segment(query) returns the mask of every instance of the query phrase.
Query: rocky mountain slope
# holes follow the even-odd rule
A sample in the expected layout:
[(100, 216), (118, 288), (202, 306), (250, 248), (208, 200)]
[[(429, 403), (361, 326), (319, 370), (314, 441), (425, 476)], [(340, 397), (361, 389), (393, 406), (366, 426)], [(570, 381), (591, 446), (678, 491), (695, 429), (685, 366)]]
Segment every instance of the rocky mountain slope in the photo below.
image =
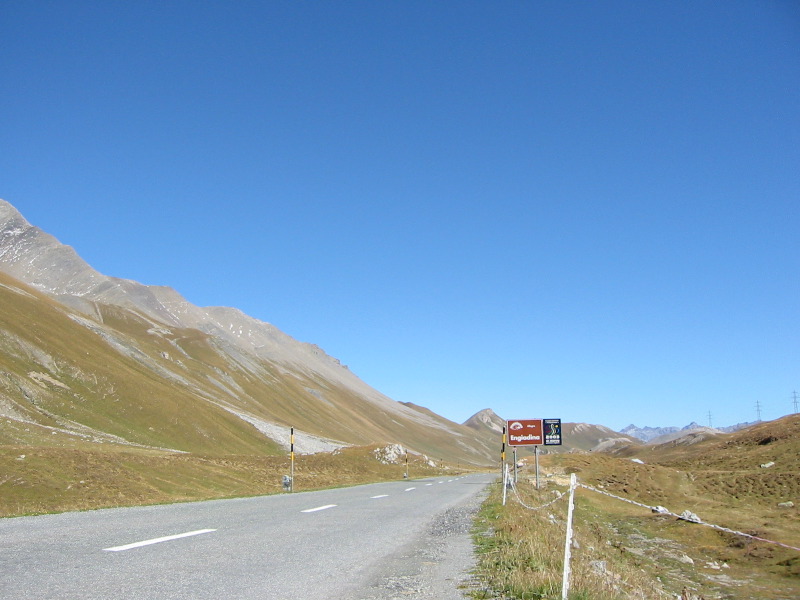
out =
[(0, 444), (110, 444), (216, 454), (281, 452), (288, 442), (289, 426), (295, 426), (298, 452), (330, 449), (340, 446), (391, 442), (434, 457), (485, 465), (493, 459), (491, 444), (468, 427), (454, 423), (420, 407), (399, 403), (374, 390), (336, 360), (312, 344), (298, 342), (271, 325), (228, 307), (195, 307), (170, 288), (145, 285), (100, 274), (83, 261), (74, 250), (31, 224), (10, 204), (0, 200), (0, 369)]

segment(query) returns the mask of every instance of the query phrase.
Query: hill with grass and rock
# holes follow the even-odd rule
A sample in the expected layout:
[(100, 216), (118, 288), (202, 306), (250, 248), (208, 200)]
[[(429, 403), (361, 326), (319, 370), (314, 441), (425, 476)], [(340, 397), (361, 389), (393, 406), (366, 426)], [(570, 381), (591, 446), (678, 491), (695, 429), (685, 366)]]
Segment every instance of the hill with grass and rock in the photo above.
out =
[[(567, 493), (572, 473), (577, 481), (573, 519), (574, 538), (571, 548), (574, 593), (583, 598), (679, 598), (686, 600), (722, 598), (733, 600), (784, 600), (800, 596), (800, 414), (795, 414), (730, 433), (695, 431), (662, 444), (632, 444), (615, 448), (612, 452), (552, 453), (541, 458), (542, 478), (535, 478), (531, 468), (520, 470), (519, 480), (505, 507), (501, 506), (499, 487), (493, 493), (482, 524), (488, 528), (485, 559), (481, 558), (479, 572), (510, 597), (554, 597), (562, 578), (562, 549), (553, 540), (564, 541), (566, 504), (556, 493)], [(545, 510), (531, 510), (554, 503)]]
[[(94, 461), (113, 463), (122, 452), (164, 456), (284, 456), (290, 447), (290, 428), (294, 428), (296, 453), (307, 454), (354, 446), (399, 444), (417, 455), (459, 464), (486, 465), (495, 460), (493, 444), (471, 428), (448, 420), (424, 408), (394, 401), (365, 383), (339, 361), (314, 344), (297, 341), (270, 324), (251, 317), (234, 308), (193, 306), (175, 290), (102, 275), (83, 261), (73, 249), (30, 223), (10, 204), (0, 200), (0, 361), (0, 445), (10, 456), (33, 455), (32, 448), (47, 448), (50, 457), (84, 455), (88, 464)], [(30, 486), (32, 478), (20, 477)]]

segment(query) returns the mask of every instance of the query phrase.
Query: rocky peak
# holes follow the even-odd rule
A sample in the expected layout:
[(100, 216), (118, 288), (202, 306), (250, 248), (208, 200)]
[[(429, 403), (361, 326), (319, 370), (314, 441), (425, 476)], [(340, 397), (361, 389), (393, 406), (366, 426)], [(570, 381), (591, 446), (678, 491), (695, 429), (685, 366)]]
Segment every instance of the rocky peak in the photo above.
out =
[(505, 420), (500, 417), (491, 409), (486, 408), (480, 411), (465, 421), (464, 425), (474, 428), (487, 428), (501, 433), (505, 424)]

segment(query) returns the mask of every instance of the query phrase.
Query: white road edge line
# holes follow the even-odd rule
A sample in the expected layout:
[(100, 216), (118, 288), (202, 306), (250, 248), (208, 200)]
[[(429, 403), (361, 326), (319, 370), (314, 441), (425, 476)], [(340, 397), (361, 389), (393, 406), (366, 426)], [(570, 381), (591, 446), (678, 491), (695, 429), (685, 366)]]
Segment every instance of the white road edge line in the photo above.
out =
[(195, 531), (152, 539), (104, 549), (104, 551), (114, 552), (123, 551), (145, 546), (178, 539), (188, 537), (199, 535), (216, 531), (216, 529), (205, 529)]
[(411, 487), (404, 490), (406, 492), (411, 491), (416, 489), (416, 487)]
[(387, 493), (382, 495), (380, 495), (372, 496), (371, 499), (378, 499), (388, 497)]
[(332, 504), (328, 505), (326, 505), (314, 508), (303, 510), (300, 512), (305, 513), (310, 513), (324, 510), (335, 507), (338, 505)]

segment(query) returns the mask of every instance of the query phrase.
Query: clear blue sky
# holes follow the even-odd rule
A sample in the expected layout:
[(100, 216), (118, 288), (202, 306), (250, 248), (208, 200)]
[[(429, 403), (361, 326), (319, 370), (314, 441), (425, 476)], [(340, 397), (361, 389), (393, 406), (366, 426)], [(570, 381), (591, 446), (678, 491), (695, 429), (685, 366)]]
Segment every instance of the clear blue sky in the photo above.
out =
[(420, 2), (10, 1), (0, 3), (0, 196), (106, 274), (175, 288), (194, 304), (234, 306), (338, 357), (369, 384), (398, 401), (419, 403), (457, 422), (488, 406), (506, 418), (555, 417), (610, 426), (707, 424), (709, 410), (715, 426), (755, 420), (757, 401), (766, 420), (792, 412), (792, 391), (800, 391), (800, 3), (792, 1)]

